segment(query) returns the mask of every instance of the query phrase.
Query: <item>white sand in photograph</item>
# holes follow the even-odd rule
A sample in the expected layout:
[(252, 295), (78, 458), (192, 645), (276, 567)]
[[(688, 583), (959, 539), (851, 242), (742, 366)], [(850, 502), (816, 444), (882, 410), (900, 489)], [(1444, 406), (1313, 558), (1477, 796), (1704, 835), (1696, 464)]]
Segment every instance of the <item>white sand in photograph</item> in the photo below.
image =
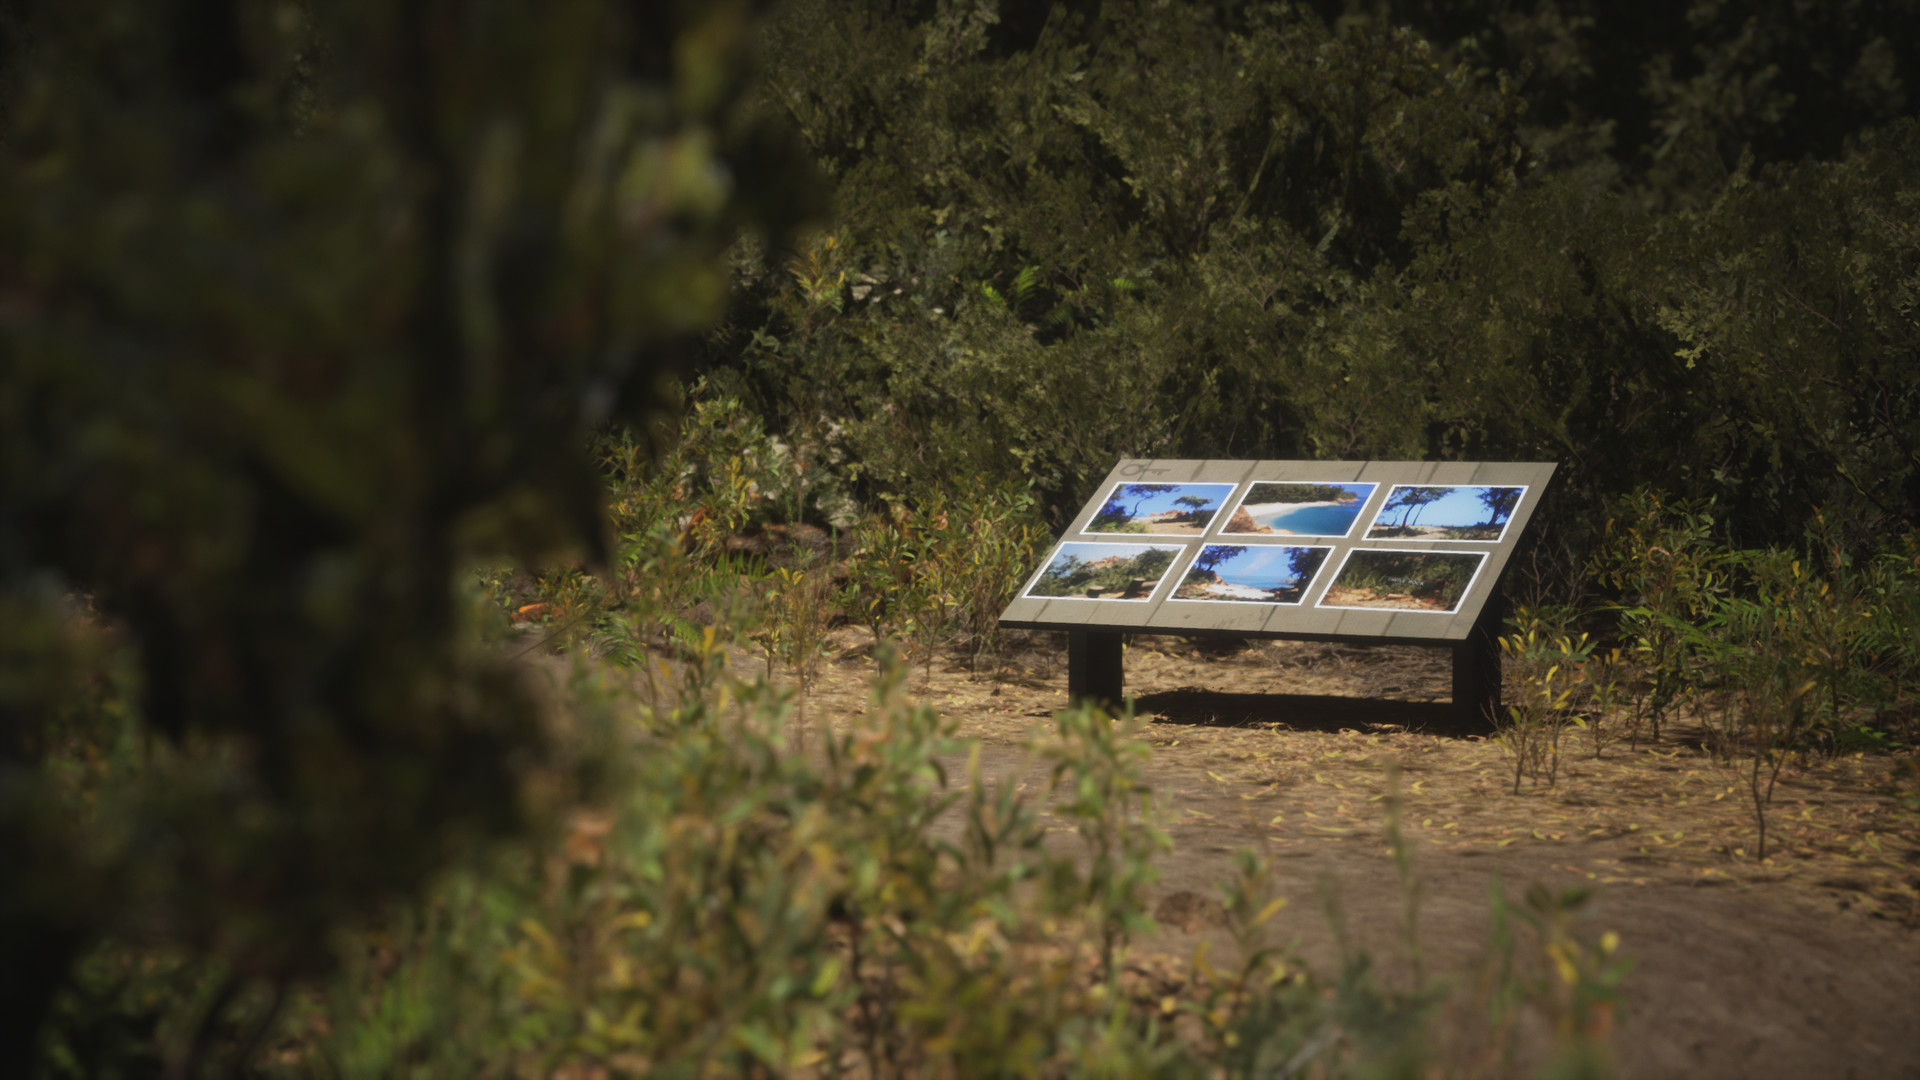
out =
[(1282, 512), (1287, 512), (1309, 508), (1332, 507), (1351, 507), (1356, 506), (1357, 501), (1320, 501), (1318, 502), (1293, 502), (1251, 503), (1243, 504), (1240, 508), (1253, 517)]
[(1263, 600), (1270, 598), (1271, 590), (1245, 586), (1224, 582), (1215, 582), (1203, 586), (1203, 591), (1219, 595), (1242, 599)]

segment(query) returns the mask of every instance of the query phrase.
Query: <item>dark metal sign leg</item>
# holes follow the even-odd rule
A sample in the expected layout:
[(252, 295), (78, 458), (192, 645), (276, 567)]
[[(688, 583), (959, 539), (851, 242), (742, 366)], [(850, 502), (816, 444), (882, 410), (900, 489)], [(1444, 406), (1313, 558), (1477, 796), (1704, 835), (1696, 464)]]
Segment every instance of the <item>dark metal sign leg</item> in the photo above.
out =
[(1458, 720), (1463, 725), (1481, 729), (1492, 726), (1502, 706), (1501, 685), (1501, 656), (1498, 641), (1504, 618), (1506, 605), (1503, 591), (1496, 587), (1476, 621), (1467, 638), (1453, 646), (1453, 702)]
[(1087, 630), (1070, 630), (1068, 646), (1068, 693), (1070, 705), (1090, 701), (1117, 712), (1123, 700), (1122, 634), (1118, 632)]

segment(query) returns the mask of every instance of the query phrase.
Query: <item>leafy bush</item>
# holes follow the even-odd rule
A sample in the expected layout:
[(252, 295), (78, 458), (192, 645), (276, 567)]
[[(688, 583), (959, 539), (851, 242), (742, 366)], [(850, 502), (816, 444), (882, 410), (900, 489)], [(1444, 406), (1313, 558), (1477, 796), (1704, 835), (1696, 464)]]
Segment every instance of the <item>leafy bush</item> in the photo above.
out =
[[(380, 939), (396, 961), (362, 966), (335, 987), (326, 1021), (290, 1044), (303, 1066), (328, 1075), (384, 1075), (425, 1065), (431, 1073), (686, 1075), (806, 1072), (908, 1075), (1090, 1075), (1112, 1070), (1159, 1075), (1266, 1075), (1282, 1065), (1324, 1076), (1366, 1075), (1388, 1064), (1510, 1058), (1524, 1014), (1543, 1009), (1571, 1053), (1593, 1054), (1622, 969), (1571, 921), (1584, 897), (1534, 894), (1518, 909), (1496, 898), (1495, 936), (1478, 975), (1462, 986), (1423, 980), (1409, 990), (1381, 986), (1364, 951), (1350, 949), (1338, 976), (1323, 977), (1274, 944), (1274, 918), (1282, 909), (1263, 864), (1243, 855), (1225, 894), (1230, 930), (1242, 945), (1239, 967), (1221, 971), (1201, 954), (1187, 971), (1139, 966), (1127, 942), (1152, 924), (1142, 904), (1156, 855), (1168, 847), (1138, 772), (1149, 750), (1121, 725), (1090, 709), (1061, 713), (1030, 747), (1048, 779), (1040, 796), (1073, 825), (1078, 851), (1050, 849), (1036, 794), (983, 776), (976, 746), (963, 776), (948, 776), (936, 762), (969, 754), (948, 721), (904, 698), (903, 668), (885, 658), (869, 712), (827, 735), (819, 755), (791, 754), (782, 730), (793, 714), (782, 690), (725, 675), (725, 629), (705, 636), (686, 666), (672, 706), (634, 716), (624, 796), (603, 810), (581, 810), (546, 849), (508, 859), (495, 874), (453, 880), (422, 909), (397, 918)], [(1520, 949), (1515, 924), (1536, 936)]]
[(1589, 565), (1598, 578), (1621, 592), (1629, 603), (1619, 611), (1621, 631), (1648, 677), (1633, 684), (1633, 728), (1645, 721), (1657, 742), (1662, 721), (1690, 697), (1697, 685), (1693, 649), (1699, 638), (1691, 631), (1725, 594), (1727, 553), (1713, 535), (1712, 502), (1677, 500), (1645, 487), (1620, 499), (1610, 508), (1602, 544)]
[(998, 617), (1033, 564), (1045, 539), (1030, 490), (1017, 484), (991, 485), (979, 480), (962, 486), (930, 489), (914, 500), (863, 521), (854, 534), (846, 582), (837, 599), (849, 617), (868, 627), (876, 642), (900, 632), (912, 642), (914, 652), (929, 663), (936, 644), (952, 632), (973, 661), (995, 654), (1000, 637)]
[[(470, 561), (604, 556), (601, 490), (583, 435), (615, 417), (646, 427), (665, 412), (693, 341), (725, 308), (724, 250), (743, 229), (781, 235), (818, 204), (804, 153), (741, 107), (753, 25), (737, 7), (446, 3), (86, 0), (6, 5), (0, 16), (0, 606), (0, 861), (0, 1072), (24, 1076), (44, 1011), (88, 946), (107, 937), (164, 947), (271, 984), (316, 975), (332, 966), (331, 933), (426, 885), (443, 866), (539, 818), (538, 788), (569, 768), (505, 654), (476, 642), (457, 590)], [(94, 686), (122, 667), (138, 673), (118, 705), (142, 766), (80, 812), (61, 783), (74, 713), (98, 708)]]
[(1543, 778), (1550, 789), (1557, 781), (1562, 737), (1568, 727), (1583, 728), (1601, 723), (1600, 717), (1584, 718), (1579, 714), (1576, 696), (1587, 689), (1587, 672), (1596, 648), (1585, 633), (1574, 636), (1561, 631), (1555, 620), (1533, 609), (1521, 608), (1509, 618), (1515, 630), (1498, 641), (1508, 663), (1507, 673), (1519, 688), (1518, 700), (1507, 706), (1505, 716), (1496, 719), (1497, 739), (1514, 760), (1514, 794), (1519, 794), (1523, 775), (1530, 774), (1537, 784)]
[[(1495, 893), (1489, 949), (1467, 980), (1383, 985), (1371, 955), (1348, 944), (1337, 972), (1320, 974), (1277, 940), (1283, 908), (1265, 864), (1242, 853), (1223, 896), (1238, 961), (1149, 962), (1131, 943), (1152, 925), (1144, 894), (1169, 843), (1140, 774), (1150, 752), (1133, 720), (1084, 709), (1060, 713), (1028, 746), (1041, 785), (985, 777), (978, 748), (954, 739), (955, 724), (905, 695), (905, 668), (884, 653), (869, 711), (828, 729), (814, 753), (793, 752), (793, 695), (766, 680), (741, 681), (727, 662), (766, 613), (737, 607), (687, 641), (654, 705), (631, 682), (576, 663), (556, 723), (574, 739), (617, 731), (616, 741), (590, 743), (615, 769), (608, 799), (575, 804), (557, 829), (447, 876), (422, 900), (396, 904), (373, 926), (338, 939), (344, 967), (331, 981), (274, 992), (210, 961), (117, 939), (94, 948), (60, 1005), (46, 1044), (46, 1075), (93, 1075), (106, 1068), (223, 1069), (252, 1059), (258, 1074), (323, 1077), (787, 1074), (1000, 1075), (1268, 1075), (1283, 1066), (1315, 1076), (1358, 1076), (1419, 1065), (1455, 1075), (1504, 1075), (1525, 1031), (1545, 1022), (1565, 1055), (1602, 1055), (1621, 967), (1574, 919), (1585, 897), (1534, 892), (1517, 908)], [(1390, 800), (1390, 840), (1406, 874), (1409, 926), (1417, 922), (1417, 879)], [(1079, 842), (1065, 849), (1047, 836), (1063, 818)]]
[[(1897, 720), (1910, 707), (1915, 654), (1912, 617), (1920, 590), (1920, 561), (1914, 560), (1915, 534), (1908, 534), (1860, 564), (1847, 550), (1832, 519), (1820, 511), (1812, 512), (1801, 548), (1736, 549), (1717, 536), (1706, 504), (1671, 501), (1657, 492), (1641, 491), (1617, 504), (1608, 526), (1608, 541), (1594, 561), (1602, 577), (1625, 593), (1626, 605), (1605, 609), (1617, 615), (1634, 671), (1622, 676), (1619, 658), (1609, 654), (1600, 688), (1607, 701), (1625, 689), (1633, 703), (1630, 721), (1651, 720), (1653, 739), (1660, 738), (1660, 721), (1686, 707), (1705, 725), (1709, 748), (1731, 765), (1738, 760), (1756, 824), (1758, 858), (1767, 852), (1767, 809), (1782, 771), (1795, 756), (1835, 752), (1844, 747), (1886, 749), (1896, 745), (1889, 725), (1911, 739), (1910, 726)], [(1590, 655), (1568, 648), (1563, 657), (1589, 671)], [(1542, 689), (1550, 680), (1522, 674)]]

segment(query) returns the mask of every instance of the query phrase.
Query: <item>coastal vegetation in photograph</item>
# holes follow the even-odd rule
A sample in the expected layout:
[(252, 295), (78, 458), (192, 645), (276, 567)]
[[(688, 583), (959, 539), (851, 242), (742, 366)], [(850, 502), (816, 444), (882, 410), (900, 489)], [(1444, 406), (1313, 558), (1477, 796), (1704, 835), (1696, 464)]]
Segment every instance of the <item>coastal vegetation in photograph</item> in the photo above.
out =
[(1383, 549), (1351, 549), (1319, 603), (1318, 607), (1449, 613), (1457, 610), (1487, 556), (1479, 552), (1406, 551)]
[(1456, 485), (1394, 485), (1364, 536), (1370, 540), (1437, 540), (1499, 542), (1526, 491), (1526, 486)]
[(1258, 603), (1294, 605), (1301, 603), (1318, 570), (1327, 560), (1333, 548), (1324, 546), (1210, 544), (1204, 545), (1170, 599), (1203, 602)]
[(1343, 538), (1349, 534), (1378, 483), (1263, 481), (1253, 483), (1229, 514), (1221, 533), (1239, 535), (1277, 535)]
[(1123, 483), (1115, 484), (1083, 531), (1090, 533), (1153, 533), (1175, 535), (1198, 535), (1205, 531), (1234, 489), (1231, 483)]
[(1062, 543), (1023, 595), (1033, 598), (1114, 600), (1143, 602), (1151, 598), (1161, 579), (1185, 549), (1181, 544), (1131, 544), (1084, 542)]

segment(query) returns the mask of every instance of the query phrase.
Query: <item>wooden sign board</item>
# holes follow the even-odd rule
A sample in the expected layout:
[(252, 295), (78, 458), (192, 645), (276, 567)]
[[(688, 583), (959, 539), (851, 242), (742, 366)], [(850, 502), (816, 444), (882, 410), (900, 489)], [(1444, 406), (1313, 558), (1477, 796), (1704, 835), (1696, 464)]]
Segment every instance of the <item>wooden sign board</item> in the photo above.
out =
[[(1118, 463), (1000, 617), (1003, 627), (1076, 631), (1075, 654), (1098, 666), (1110, 635), (1116, 660), (1120, 633), (1156, 633), (1442, 645), (1479, 639), (1483, 655), (1498, 608), (1497, 584), (1556, 466), (1552, 463), (1350, 461), (1344, 462), (1129, 459)], [(1117, 665), (1113, 678), (1078, 679), (1118, 695)]]

